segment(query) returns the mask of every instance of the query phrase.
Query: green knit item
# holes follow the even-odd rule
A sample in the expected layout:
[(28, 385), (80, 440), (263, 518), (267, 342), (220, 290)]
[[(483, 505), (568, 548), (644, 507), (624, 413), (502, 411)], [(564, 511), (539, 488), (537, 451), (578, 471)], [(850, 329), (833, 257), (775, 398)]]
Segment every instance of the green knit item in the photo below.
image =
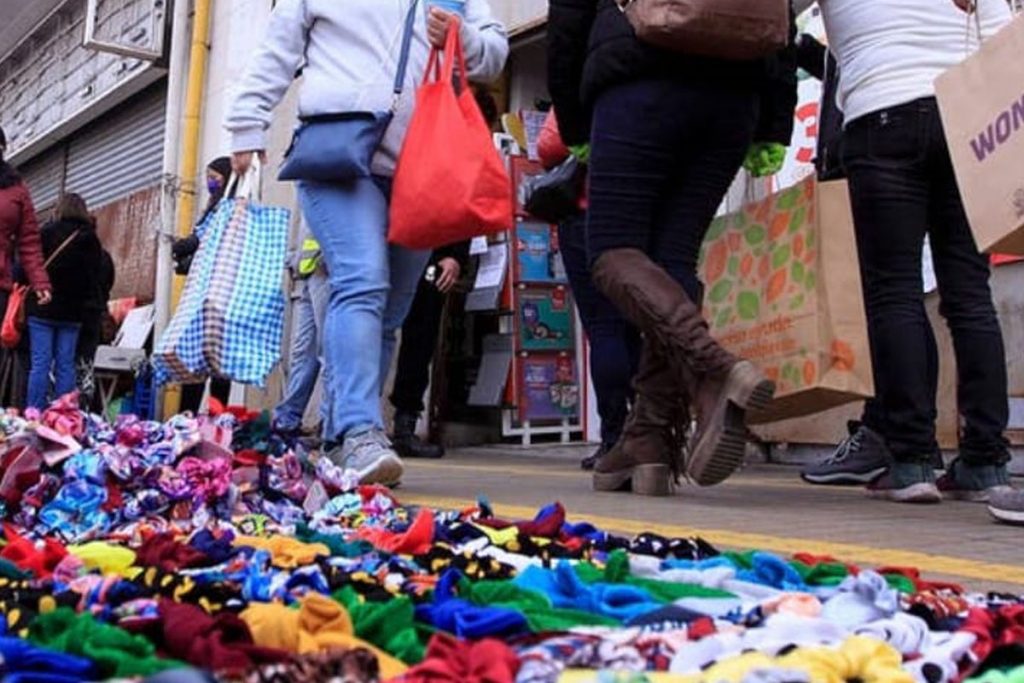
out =
[(883, 576), (888, 583), (889, 587), (902, 593), (911, 595), (918, 592), (915, 583), (910, 579), (900, 574), (884, 574)]
[(358, 541), (348, 542), (342, 539), (340, 535), (330, 534), (323, 534), (312, 529), (304, 523), (300, 523), (296, 526), (295, 537), (305, 543), (319, 543), (328, 547), (332, 556), (352, 559), (363, 556), (374, 551), (373, 545), (365, 541)]
[(620, 623), (614, 619), (578, 610), (553, 607), (549, 599), (543, 594), (521, 588), (510, 581), (488, 580), (472, 583), (464, 579), (459, 585), (459, 595), (475, 604), (493, 607), (501, 607), (517, 611), (524, 615), (531, 631), (535, 633), (563, 632), (579, 626), (616, 626)]
[(821, 563), (811, 566), (799, 561), (793, 560), (790, 564), (807, 585), (814, 586), (836, 587), (849, 576), (849, 571), (845, 566), (839, 563)]
[(1024, 666), (1020, 666), (1013, 669), (1007, 670), (991, 670), (978, 677), (967, 679), (966, 683), (1024, 683)]
[(610, 555), (603, 571), (591, 563), (578, 563), (575, 567), (576, 573), (584, 583), (592, 584), (600, 582), (630, 585), (645, 590), (658, 602), (667, 603), (686, 598), (736, 598), (733, 593), (713, 588), (707, 588), (698, 584), (672, 583), (632, 576), (630, 572), (628, 555), (625, 551), (617, 550)]
[(28, 639), (39, 646), (67, 654), (84, 657), (93, 661), (104, 678), (115, 677), (146, 677), (169, 669), (182, 668), (188, 665), (172, 660), (158, 658), (153, 644), (142, 636), (134, 635), (114, 626), (98, 622), (89, 613), (77, 614), (70, 608), (63, 607), (38, 617), (30, 626)]
[(786, 146), (776, 143), (755, 143), (750, 148), (744, 161), (743, 167), (753, 176), (759, 178), (776, 174), (781, 170), (784, 164), (787, 150)]
[(0, 578), (4, 578), (14, 580), (21, 580), (33, 578), (31, 572), (24, 571), (18, 568), (18, 567), (8, 560), (0, 558)]
[(386, 602), (370, 602), (365, 600), (349, 585), (333, 594), (333, 599), (343, 605), (349, 613), (357, 636), (410, 665), (421, 663), (425, 656), (425, 643), (430, 634), (425, 638), (421, 636), (421, 632), (416, 623), (413, 604), (409, 596), (398, 596)]

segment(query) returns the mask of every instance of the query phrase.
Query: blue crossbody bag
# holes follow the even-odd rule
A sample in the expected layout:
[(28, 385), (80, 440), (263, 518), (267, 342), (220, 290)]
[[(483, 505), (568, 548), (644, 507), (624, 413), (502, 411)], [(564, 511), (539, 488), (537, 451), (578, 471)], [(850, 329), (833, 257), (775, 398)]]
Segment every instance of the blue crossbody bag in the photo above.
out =
[(371, 175), (371, 163), (393, 118), (404, 84), (415, 21), (415, 11), (419, 0), (413, 0), (406, 16), (398, 68), (394, 84), (394, 98), (391, 110), (378, 112), (363, 111), (313, 115), (300, 118), (300, 125), (296, 131), (279, 172), (278, 180), (305, 180), (325, 182), (341, 182)]

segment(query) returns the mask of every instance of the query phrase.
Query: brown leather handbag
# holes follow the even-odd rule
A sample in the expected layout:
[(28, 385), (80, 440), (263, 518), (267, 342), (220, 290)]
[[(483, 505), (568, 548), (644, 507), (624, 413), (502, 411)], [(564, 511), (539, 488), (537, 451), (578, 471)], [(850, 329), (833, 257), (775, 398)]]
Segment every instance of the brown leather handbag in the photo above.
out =
[(747, 61), (766, 57), (786, 46), (789, 36), (789, 0), (615, 0), (630, 22), (640, 40), (658, 47), (687, 54), (737, 61)]

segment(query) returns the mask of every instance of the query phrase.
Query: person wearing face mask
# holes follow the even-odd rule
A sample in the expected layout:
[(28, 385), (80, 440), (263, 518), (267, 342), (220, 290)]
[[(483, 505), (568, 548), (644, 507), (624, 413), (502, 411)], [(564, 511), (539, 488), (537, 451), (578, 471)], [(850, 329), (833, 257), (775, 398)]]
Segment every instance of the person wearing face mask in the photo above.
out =
[[(231, 160), (227, 157), (218, 157), (209, 163), (206, 169), (206, 185), (208, 193), (208, 200), (204, 212), (196, 225), (200, 225), (210, 217), (224, 196), (231, 173)], [(200, 243), (198, 236), (194, 233), (186, 237), (176, 241), (172, 248), (176, 274), (184, 276), (188, 274), (195, 254), (198, 250)], [(181, 410), (196, 413), (200, 408), (205, 387), (205, 382), (182, 385)], [(229, 399), (231, 384), (229, 380), (213, 377), (210, 383), (210, 392), (211, 396), (226, 405)]]

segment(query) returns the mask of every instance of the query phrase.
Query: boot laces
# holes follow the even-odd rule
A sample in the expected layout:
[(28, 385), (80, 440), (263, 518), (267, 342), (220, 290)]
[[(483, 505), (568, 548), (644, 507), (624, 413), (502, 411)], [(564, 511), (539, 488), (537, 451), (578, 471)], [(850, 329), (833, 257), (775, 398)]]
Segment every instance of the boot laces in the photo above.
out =
[(835, 464), (842, 463), (850, 457), (863, 449), (863, 440), (862, 431), (858, 429), (855, 433), (849, 436), (839, 445), (834, 453), (825, 460), (825, 464)]

